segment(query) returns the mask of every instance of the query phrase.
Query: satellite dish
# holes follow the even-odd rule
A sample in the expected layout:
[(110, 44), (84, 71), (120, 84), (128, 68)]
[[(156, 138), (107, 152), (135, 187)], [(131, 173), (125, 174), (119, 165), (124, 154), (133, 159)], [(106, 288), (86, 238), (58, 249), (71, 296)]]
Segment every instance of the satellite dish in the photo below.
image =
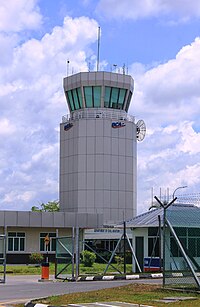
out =
[(142, 141), (144, 139), (146, 132), (146, 126), (144, 121), (142, 120), (138, 120), (138, 122), (136, 124), (136, 135), (137, 141)]

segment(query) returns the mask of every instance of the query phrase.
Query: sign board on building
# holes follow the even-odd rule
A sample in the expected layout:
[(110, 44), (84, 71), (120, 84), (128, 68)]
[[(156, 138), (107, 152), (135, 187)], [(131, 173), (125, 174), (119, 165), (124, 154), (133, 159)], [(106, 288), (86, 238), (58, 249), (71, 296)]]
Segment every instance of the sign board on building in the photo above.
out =
[(112, 122), (112, 128), (120, 128), (125, 126), (127, 125), (123, 122)]
[(64, 126), (64, 130), (67, 131), (71, 128), (72, 128), (73, 124), (71, 123), (69, 123)]

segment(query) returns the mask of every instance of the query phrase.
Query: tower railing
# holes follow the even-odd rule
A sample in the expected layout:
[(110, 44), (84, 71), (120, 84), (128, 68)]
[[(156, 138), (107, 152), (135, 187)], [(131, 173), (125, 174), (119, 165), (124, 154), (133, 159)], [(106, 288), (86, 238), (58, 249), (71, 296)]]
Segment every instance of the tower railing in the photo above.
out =
[(79, 110), (72, 112), (71, 113), (71, 114), (64, 115), (62, 118), (62, 123), (65, 123), (70, 121), (71, 120), (91, 119), (98, 119), (98, 118), (114, 120), (119, 121), (124, 121), (135, 122), (135, 117), (126, 113), (125, 111), (121, 110), (116, 110), (108, 109), (102, 108), (104, 109), (98, 108), (92, 108), (90, 109)]

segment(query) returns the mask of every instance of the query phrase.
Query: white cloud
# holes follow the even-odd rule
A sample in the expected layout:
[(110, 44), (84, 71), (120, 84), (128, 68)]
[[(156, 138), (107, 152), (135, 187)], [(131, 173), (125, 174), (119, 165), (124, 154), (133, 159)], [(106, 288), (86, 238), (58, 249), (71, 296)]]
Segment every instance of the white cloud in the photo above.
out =
[(17, 32), (21, 31), (25, 29), (37, 29), (41, 26), (42, 22), (42, 17), (39, 11), (39, 9), (37, 5), (38, 0), (5, 0), (1, 0), (0, 11), (0, 31), (7, 32)]
[[(98, 26), (97, 22), (86, 17), (74, 18), (66, 17), (62, 26), (54, 27), (51, 33), (47, 33), (40, 39), (31, 39), (21, 43), (16, 40), (14, 45), (10, 44), (10, 52), (6, 63), (0, 63), (0, 103), (1, 107), (0, 128), (1, 145), (0, 158), (0, 172), (1, 188), (0, 193), (2, 209), (30, 210), (32, 206), (40, 202), (46, 202), (53, 199), (58, 199), (59, 138), (58, 127), (63, 114), (68, 113), (62, 84), (62, 80), (66, 73), (66, 59), (70, 60), (69, 73), (87, 69), (87, 57), (93, 55), (89, 46), (98, 39), (96, 34)], [(7, 40), (2, 40), (1, 49), (7, 48)], [(95, 63), (95, 57), (90, 62)]]
[(175, 123), (180, 120), (191, 119), (195, 119), (199, 115), (200, 99), (200, 67), (198, 63), (198, 56), (200, 53), (200, 39), (196, 38), (190, 45), (183, 47), (177, 55), (176, 58), (138, 75), (136, 75), (134, 100), (131, 108), (131, 112), (135, 111), (139, 114), (142, 113), (149, 117), (151, 129), (161, 123), (165, 125), (167, 121)]
[[(139, 181), (138, 186), (139, 212), (147, 210), (151, 200), (150, 192), (153, 186), (159, 196), (159, 188), (162, 186), (163, 196), (168, 187), (171, 192), (178, 186), (187, 185), (188, 189), (183, 192), (197, 193), (199, 191), (200, 177), (200, 162), (199, 158), (200, 146), (199, 118), (200, 116), (200, 68), (198, 62), (198, 56), (200, 53), (200, 39), (196, 38), (194, 42), (184, 47), (180, 50), (175, 58), (150, 70), (142, 69), (136, 70), (135, 83), (135, 92), (130, 110), (131, 115), (138, 114), (145, 120), (147, 127), (147, 135), (143, 142), (138, 144), (138, 175)], [(135, 71), (134, 64), (131, 68)]]
[(0, 137), (4, 136), (4, 137), (9, 135), (12, 134), (15, 129), (15, 127), (7, 118), (3, 118), (1, 119), (0, 117)]
[[(28, 191), (21, 193), (21, 194), (15, 191), (11, 191), (10, 193), (5, 194), (5, 197), (3, 201), (6, 203), (10, 203), (14, 204), (18, 201), (23, 201), (23, 202), (27, 203), (34, 199), (34, 198), (36, 194), (34, 191)], [(17, 211), (17, 208), (16, 209)]]
[(184, 151), (182, 152), (187, 153), (191, 155), (198, 154), (200, 153), (200, 148), (199, 143), (200, 145), (200, 133), (193, 130), (192, 123), (189, 122), (185, 122), (181, 124), (180, 131), (182, 131), (181, 143), (177, 146), (177, 150)]
[(162, 196), (164, 196), (168, 188), (171, 195), (178, 186), (188, 185), (188, 189), (183, 191), (186, 193), (196, 193), (199, 191), (200, 177), (200, 165), (199, 154), (200, 150), (199, 146), (200, 140), (200, 134), (194, 130), (192, 122), (185, 121), (185, 122), (180, 121), (176, 127), (169, 124), (169, 126), (163, 129), (157, 130), (141, 144), (138, 145), (138, 153), (139, 197), (140, 201), (139, 206), (139, 212), (147, 210), (151, 201), (150, 196), (150, 192), (153, 187), (157, 196), (160, 196), (159, 188), (162, 188)]
[(135, 20), (143, 18), (157, 17), (166, 16), (172, 18), (174, 22), (178, 20), (184, 22), (191, 18), (196, 17), (200, 18), (200, 2), (195, 0), (187, 1), (189, 0), (178, 0), (174, 1), (168, 0), (125, 0), (121, 1), (115, 0), (100, 0), (97, 7), (97, 12), (103, 12), (107, 17), (112, 18), (118, 18), (131, 19)]

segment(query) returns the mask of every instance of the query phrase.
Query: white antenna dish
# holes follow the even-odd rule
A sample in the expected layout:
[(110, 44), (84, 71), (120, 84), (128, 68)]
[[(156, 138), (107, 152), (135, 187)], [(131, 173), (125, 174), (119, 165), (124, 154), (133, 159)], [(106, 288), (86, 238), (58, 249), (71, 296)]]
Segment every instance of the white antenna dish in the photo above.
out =
[(146, 132), (146, 126), (144, 121), (142, 120), (138, 120), (138, 122), (136, 124), (136, 135), (137, 141), (141, 141), (145, 138)]

